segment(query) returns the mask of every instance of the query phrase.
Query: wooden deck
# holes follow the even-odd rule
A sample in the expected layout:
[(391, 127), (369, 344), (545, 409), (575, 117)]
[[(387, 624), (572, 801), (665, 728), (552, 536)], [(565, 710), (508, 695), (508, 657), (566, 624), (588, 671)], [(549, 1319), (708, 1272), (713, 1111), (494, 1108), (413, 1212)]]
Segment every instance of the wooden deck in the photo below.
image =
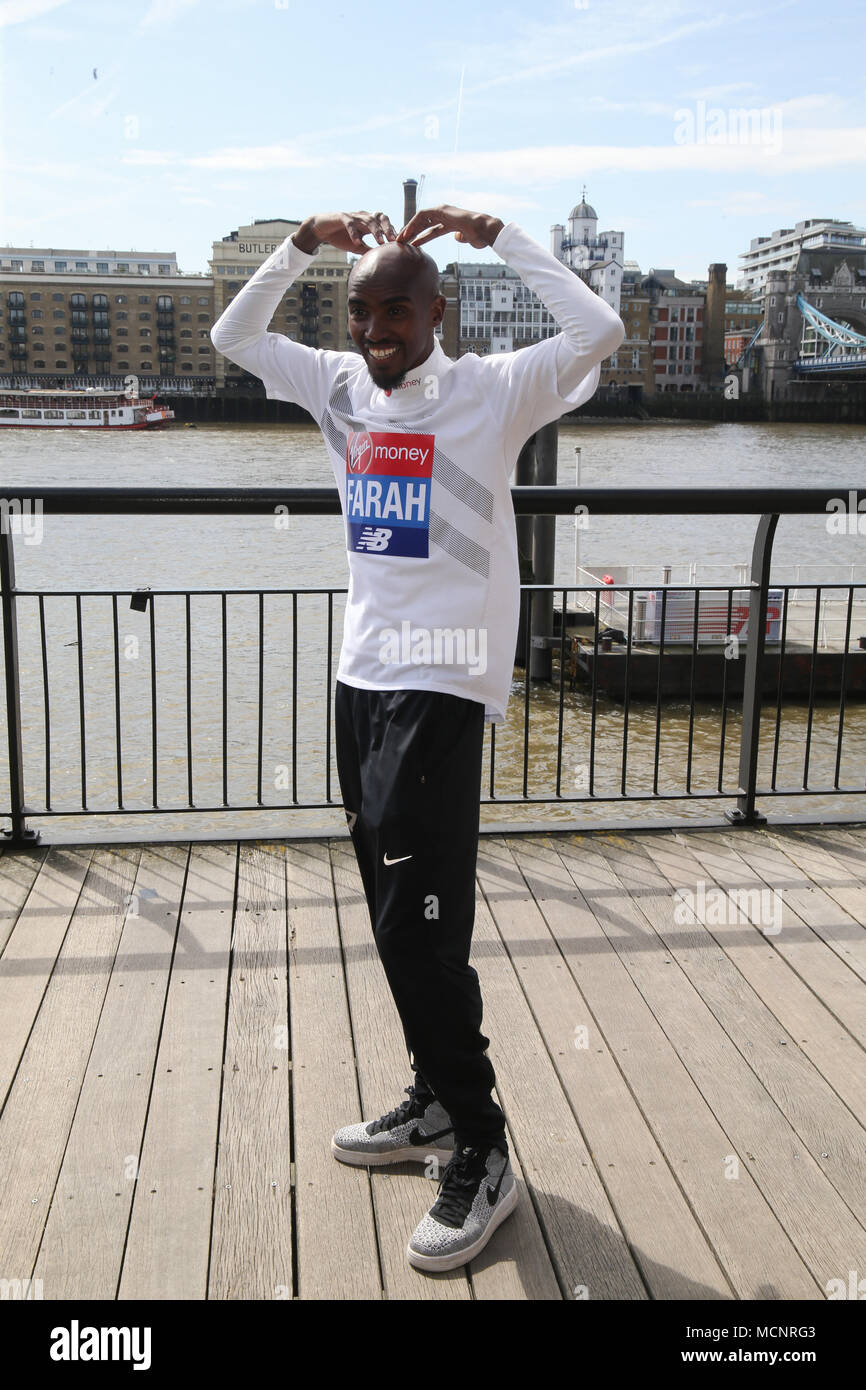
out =
[[(429, 1277), (407, 1266), (405, 1242), (436, 1193), (420, 1167), (353, 1169), (334, 1162), (328, 1143), (337, 1126), (397, 1105), (409, 1077), (399, 1023), (377, 958), (351, 845), (347, 840), (35, 849), (0, 857), (0, 1279), (41, 1279), (44, 1299), (369, 1299), (520, 1300), (826, 1299), (828, 1282), (866, 1274), (866, 827), (494, 836), (480, 845), (474, 960), (485, 992), (485, 1023), (523, 1200), (470, 1269)], [(752, 889), (751, 922), (719, 889)], [(698, 922), (685, 920), (677, 889), (697, 895)]]

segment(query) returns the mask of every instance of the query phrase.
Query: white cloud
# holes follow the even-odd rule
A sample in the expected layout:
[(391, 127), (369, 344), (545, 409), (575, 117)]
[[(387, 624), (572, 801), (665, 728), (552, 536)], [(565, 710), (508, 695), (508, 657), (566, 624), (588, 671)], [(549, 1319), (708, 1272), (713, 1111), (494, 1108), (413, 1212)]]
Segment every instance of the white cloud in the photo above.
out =
[(0, 27), (21, 23), (25, 23), (37, 18), (46, 13), (68, 3), (68, 0), (0, 0)]

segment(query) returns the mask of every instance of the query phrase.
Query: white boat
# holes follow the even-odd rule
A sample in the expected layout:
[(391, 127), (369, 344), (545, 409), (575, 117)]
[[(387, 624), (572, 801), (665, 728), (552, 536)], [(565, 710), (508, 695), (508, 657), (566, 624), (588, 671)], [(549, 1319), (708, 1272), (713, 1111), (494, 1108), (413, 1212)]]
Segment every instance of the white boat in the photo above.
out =
[(100, 388), (87, 388), (76, 390), (44, 390), (40, 389), (0, 390), (0, 426), (43, 428), (141, 429), (169, 422), (175, 419), (173, 409), (157, 404), (155, 396), (132, 396), (123, 391)]

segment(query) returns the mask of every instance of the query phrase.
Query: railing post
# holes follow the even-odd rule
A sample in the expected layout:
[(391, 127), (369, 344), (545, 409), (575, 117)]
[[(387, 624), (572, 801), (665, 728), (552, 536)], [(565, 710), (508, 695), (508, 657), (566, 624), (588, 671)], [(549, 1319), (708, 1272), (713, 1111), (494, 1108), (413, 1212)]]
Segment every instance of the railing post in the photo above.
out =
[(21, 713), (15, 592), (14, 556), (10, 520), (11, 509), (5, 508), (0, 515), (0, 606), (2, 610), (10, 802), (11, 830), (1, 832), (3, 841), (15, 847), (38, 841), (38, 833), (26, 828), (24, 814), (23, 758), (21, 730)]
[(756, 811), (755, 804), (761, 716), (763, 663), (773, 538), (780, 514), (770, 513), (761, 516), (753, 545), (746, 659), (744, 679), (737, 808), (724, 813), (732, 825), (749, 826), (766, 823), (766, 817)]

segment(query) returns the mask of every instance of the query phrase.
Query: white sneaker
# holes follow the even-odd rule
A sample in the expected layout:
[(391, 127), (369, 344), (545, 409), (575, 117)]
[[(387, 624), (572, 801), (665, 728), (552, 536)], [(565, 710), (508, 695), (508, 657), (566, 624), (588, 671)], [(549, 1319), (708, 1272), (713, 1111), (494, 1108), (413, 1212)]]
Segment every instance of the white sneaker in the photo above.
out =
[(377, 1120), (349, 1125), (338, 1130), (331, 1142), (332, 1153), (339, 1161), (356, 1166), (375, 1166), (411, 1161), (425, 1163), (432, 1159), (446, 1164), (452, 1159), (454, 1135), (450, 1117), (438, 1101), (434, 1100), (426, 1104), (416, 1098), (415, 1087), (405, 1088), (410, 1099)]

